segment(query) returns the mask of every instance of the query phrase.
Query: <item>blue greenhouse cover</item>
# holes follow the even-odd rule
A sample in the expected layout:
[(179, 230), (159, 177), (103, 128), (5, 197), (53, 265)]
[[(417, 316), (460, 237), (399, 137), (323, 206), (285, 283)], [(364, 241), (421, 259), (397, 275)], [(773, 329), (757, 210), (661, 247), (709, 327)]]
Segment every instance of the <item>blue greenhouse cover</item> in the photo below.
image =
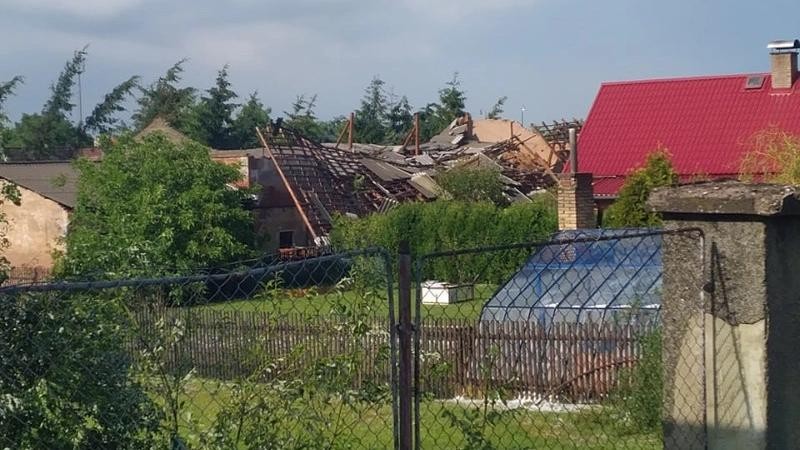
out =
[(639, 323), (657, 320), (661, 302), (661, 278), (662, 272), (661, 235), (656, 231), (645, 229), (587, 229), (562, 231), (555, 234), (549, 242), (537, 248), (520, 269), (504, 283), (484, 305), (481, 314), (481, 321), (527, 321), (545, 324), (556, 322), (608, 322)]

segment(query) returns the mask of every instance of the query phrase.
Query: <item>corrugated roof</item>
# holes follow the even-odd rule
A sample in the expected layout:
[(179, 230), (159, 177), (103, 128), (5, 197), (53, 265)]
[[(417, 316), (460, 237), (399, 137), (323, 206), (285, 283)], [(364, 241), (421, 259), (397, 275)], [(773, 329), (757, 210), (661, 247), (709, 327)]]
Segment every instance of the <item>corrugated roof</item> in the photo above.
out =
[(389, 181), (402, 180), (410, 178), (410, 174), (389, 163), (369, 158), (362, 158), (360, 161), (368, 170), (384, 181)]
[(35, 162), (0, 163), (0, 177), (54, 201), (70, 209), (75, 208), (77, 197), (77, 185), (78, 173), (70, 162), (58, 161), (48, 162)]
[(622, 177), (643, 164), (647, 154), (661, 145), (672, 153), (675, 170), (684, 177), (698, 174), (714, 178), (727, 177), (738, 173), (742, 158), (748, 150), (748, 141), (759, 131), (772, 127), (800, 135), (800, 81), (796, 82), (792, 89), (772, 90), (770, 75), (763, 73), (764, 83), (760, 89), (745, 89), (746, 79), (752, 75), (737, 75), (606, 83), (601, 86), (579, 138), (579, 171), (592, 173), (596, 176), (595, 191), (596, 195), (615, 195), (622, 182), (600, 181), (609, 177)]

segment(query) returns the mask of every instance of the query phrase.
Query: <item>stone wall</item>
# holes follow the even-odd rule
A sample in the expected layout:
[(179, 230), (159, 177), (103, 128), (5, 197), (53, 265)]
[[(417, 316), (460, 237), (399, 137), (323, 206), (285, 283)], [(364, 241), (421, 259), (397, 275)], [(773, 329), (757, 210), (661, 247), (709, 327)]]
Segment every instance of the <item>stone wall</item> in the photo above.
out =
[(8, 226), (6, 237), (12, 245), (2, 253), (10, 262), (12, 267), (39, 267), (50, 268), (53, 264), (53, 251), (64, 249), (62, 239), (66, 233), (69, 220), (69, 213), (67, 209), (58, 203), (30, 190), (20, 187), (21, 203), (19, 207), (10, 202), (4, 202), (0, 208), (6, 215)]

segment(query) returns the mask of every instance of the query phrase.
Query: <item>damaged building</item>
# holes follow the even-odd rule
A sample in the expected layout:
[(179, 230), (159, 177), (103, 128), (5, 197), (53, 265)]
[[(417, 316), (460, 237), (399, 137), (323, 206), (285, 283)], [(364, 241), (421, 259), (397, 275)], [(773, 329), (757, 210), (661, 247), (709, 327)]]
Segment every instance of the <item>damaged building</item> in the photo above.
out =
[(438, 173), (462, 167), (498, 170), (505, 187), (504, 194), (509, 202), (530, 201), (530, 196), (553, 186), (569, 152), (569, 128), (580, 129), (581, 121), (562, 121), (530, 130), (513, 121), (489, 119), (474, 121), (466, 113), (428, 142), (412, 145), (387, 146), (353, 143), (318, 144), (278, 121), (257, 131), (264, 148), (264, 160), (249, 163), (260, 168), (250, 173), (264, 189), (256, 207), (260, 232), (271, 237), (269, 248), (278, 250), (284, 257), (305, 256), (329, 245), (328, 235), (331, 229), (334, 215), (359, 217), (372, 213), (385, 211), (402, 202), (431, 200), (448, 195), (434, 180)]

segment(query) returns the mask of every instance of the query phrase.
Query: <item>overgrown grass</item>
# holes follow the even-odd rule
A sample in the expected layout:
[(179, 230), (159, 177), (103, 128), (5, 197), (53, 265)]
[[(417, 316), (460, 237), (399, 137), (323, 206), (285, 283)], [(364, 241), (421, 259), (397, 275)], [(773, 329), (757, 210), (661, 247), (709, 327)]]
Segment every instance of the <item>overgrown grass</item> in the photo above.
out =
[[(518, 409), (512, 414), (503, 415), (485, 431), (494, 449), (613, 449), (620, 448), (643, 449), (656, 449), (662, 446), (660, 436), (654, 432), (637, 433), (632, 431), (624, 432), (608, 425), (608, 411), (603, 407), (594, 407), (578, 411), (560, 412), (522, 408)], [(392, 448), (392, 417), (391, 406), (388, 401), (357, 411), (344, 409), (342, 421), (347, 426), (335, 448), (377, 449)], [(432, 400), (423, 402), (421, 406), (421, 435), (422, 447), (428, 449), (465, 448), (466, 439), (462, 432), (451, 424), (443, 415), (446, 410), (458, 416), (478, 405)], [(212, 380), (193, 380), (187, 391), (186, 412), (196, 419), (195, 426), (203, 427), (210, 426), (223, 404), (231, 397), (224, 385)], [(336, 402), (326, 403), (326, 408), (338, 408)]]

